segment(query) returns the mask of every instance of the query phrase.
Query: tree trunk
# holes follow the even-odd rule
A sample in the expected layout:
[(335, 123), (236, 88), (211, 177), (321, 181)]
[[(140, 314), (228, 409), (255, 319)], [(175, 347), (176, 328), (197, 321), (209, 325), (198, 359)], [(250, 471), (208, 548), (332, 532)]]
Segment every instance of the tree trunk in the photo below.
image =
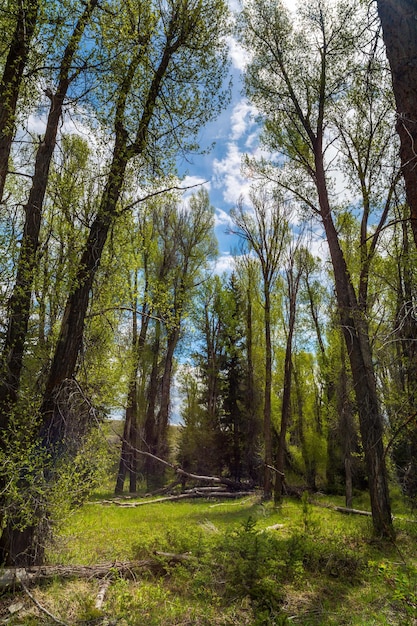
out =
[[(160, 325), (160, 321), (156, 319), (155, 328), (155, 337), (153, 342), (152, 351), (153, 360), (147, 392), (147, 405), (145, 419), (143, 426), (143, 446), (146, 452), (150, 452), (152, 456), (156, 454), (157, 435), (156, 428), (156, 412), (160, 374), (160, 365), (159, 361), (160, 353), (160, 336), (161, 332)], [(151, 456), (146, 456), (144, 464), (144, 471), (146, 478), (148, 492), (161, 485), (154, 483), (153, 478), (157, 471), (158, 466), (155, 461)]]
[(346, 357), (344, 345), (342, 344), (340, 357), (341, 361), (340, 386), (338, 396), (338, 411), (340, 418), (340, 433), (343, 444), (343, 449), (345, 476), (345, 497), (346, 507), (352, 508), (353, 496), (352, 459), (352, 443), (354, 435), (353, 428), (353, 423), (352, 408), (349, 396), (348, 379), (346, 368)]
[(37, 151), (31, 189), (25, 209), (25, 222), (17, 268), (16, 281), (10, 301), (8, 324), (2, 359), (4, 371), (0, 385), (0, 429), (5, 429), (9, 421), (11, 412), (17, 400), (20, 383), (24, 351), (30, 313), (33, 280), (36, 269), (36, 258), (39, 245), (39, 234), (41, 225), (42, 209), (48, 181), (50, 166), (56, 143), (58, 129), (62, 114), (64, 101), (71, 81), (69, 74), (71, 64), (86, 26), (98, 0), (91, 0), (80, 17), (70, 38), (61, 63), (57, 92), (50, 95), (51, 103), (44, 137)]
[[(4, 369), (0, 389), (0, 429), (4, 432), (7, 428), (18, 397), (25, 344), (28, 327), (34, 275), (36, 268), (36, 257), (38, 248), (43, 204), (47, 186), (50, 166), (56, 143), (58, 129), (62, 114), (63, 105), (71, 79), (69, 75), (71, 64), (86, 26), (98, 0), (91, 0), (78, 20), (64, 53), (60, 68), (58, 87), (55, 94), (50, 94), (51, 104), (44, 138), (37, 151), (34, 174), (27, 204), (25, 208), (25, 222), (17, 270), (16, 281), (11, 299), (8, 325), (2, 360)], [(19, 528), (19, 514), (7, 520), (0, 539), (0, 563), (15, 564), (23, 564), (39, 562), (43, 559), (45, 537), (41, 537), (43, 526), (43, 514), (39, 512), (39, 523), (23, 529)]]
[(25, 67), (28, 59), (30, 43), (36, 26), (39, 8), (39, 0), (22, 0), (18, 5), (16, 24), (10, 45), (0, 85), (0, 203), (3, 198), (4, 188), (8, 169), (8, 165), (12, 142), (15, 131), (15, 120), (17, 103)]
[(316, 181), (320, 205), (320, 212), (328, 243), (335, 279), (337, 301), (342, 328), (349, 356), (358, 409), (362, 442), (367, 469), (374, 530), (376, 535), (392, 538), (393, 531), (383, 444), (383, 423), (378, 400), (371, 350), (366, 321), (359, 307), (334, 224), (329, 204), (321, 146), (317, 145), (315, 153), (316, 165)]
[(417, 6), (415, 0), (378, 0), (377, 3), (387, 55), (391, 70), (393, 89), (396, 103), (397, 115), (397, 129), (400, 139), (401, 147), (400, 152), (402, 168), (405, 184), (407, 201), (410, 208), (411, 225), (415, 242), (417, 246)]
[(158, 438), (156, 455), (165, 459), (167, 452), (167, 431), (169, 419), (170, 399), (171, 395), (172, 373), (174, 353), (179, 339), (179, 328), (176, 328), (173, 332), (169, 333), (167, 340), (167, 346), (165, 358), (164, 370), (161, 383), (161, 392), (160, 407), (157, 416), (157, 426)]
[(259, 434), (258, 418), (256, 410), (257, 408), (257, 401), (255, 389), (255, 383), (253, 357), (253, 337), (252, 306), (250, 289), (248, 289), (247, 294), (246, 334), (247, 376), (247, 397), (246, 401), (247, 423), (247, 431), (245, 434), (245, 455), (248, 474), (251, 480), (257, 480), (259, 472), (256, 468), (256, 450)]
[(271, 412), (272, 380), (272, 354), (270, 310), (270, 299), (269, 286), (265, 284), (264, 296), (265, 300), (264, 305), (265, 309), (264, 313), (265, 333), (265, 385), (264, 408), (264, 475), (263, 496), (265, 500), (271, 499), (272, 495), (272, 435)]
[(294, 269), (292, 266), (287, 272), (287, 276), (289, 291), (288, 295), (290, 308), (284, 367), (284, 376), (283, 393), (281, 413), (281, 422), (276, 459), (276, 467), (277, 471), (275, 479), (275, 488), (274, 499), (277, 504), (281, 501), (285, 475), (284, 471), (286, 443), (286, 436), (288, 425), (290, 420), (291, 400), (292, 366), (292, 345), (296, 316), (296, 304), (299, 276), (294, 276)]

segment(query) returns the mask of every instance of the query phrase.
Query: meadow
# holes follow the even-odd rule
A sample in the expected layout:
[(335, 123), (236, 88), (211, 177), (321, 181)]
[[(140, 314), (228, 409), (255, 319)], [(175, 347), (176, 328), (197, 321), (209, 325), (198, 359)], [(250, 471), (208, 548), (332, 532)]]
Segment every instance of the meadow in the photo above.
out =
[[(48, 552), (49, 564), (80, 565), (110, 563), (101, 608), (96, 608), (98, 593), (103, 587), (103, 579), (56, 578), (25, 589), (7, 589), (0, 598), (0, 623), (30, 626), (56, 624), (76, 626), (261, 626), (290, 624), (336, 626), (351, 624), (410, 626), (417, 623), (417, 520), (400, 499), (394, 501), (396, 542), (382, 543), (373, 538), (369, 517), (343, 514), (319, 505), (343, 505), (342, 498), (319, 495), (312, 501), (306, 494), (301, 500), (286, 498), (278, 509), (255, 494), (235, 501), (203, 500), (158, 503), (124, 507), (109, 502), (110, 494), (96, 493), (93, 498), (65, 520)], [(121, 575), (111, 564), (120, 561), (147, 561), (153, 565)], [(357, 508), (367, 508), (366, 496), (356, 499)], [(130, 505), (143, 501), (139, 498), (123, 501)]]

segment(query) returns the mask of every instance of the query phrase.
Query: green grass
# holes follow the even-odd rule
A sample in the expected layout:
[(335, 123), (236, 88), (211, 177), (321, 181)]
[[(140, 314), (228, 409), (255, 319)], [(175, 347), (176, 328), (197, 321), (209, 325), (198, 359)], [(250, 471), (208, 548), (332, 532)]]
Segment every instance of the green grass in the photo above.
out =
[[(86, 564), (139, 559), (153, 555), (154, 551), (188, 553), (190, 559), (178, 565), (166, 564), (161, 574), (146, 571), (134, 580), (113, 576), (102, 610), (97, 611), (94, 606), (99, 584), (97, 580), (81, 581), (55, 581), (31, 590), (37, 601), (58, 619), (72, 626), (186, 626), (267, 626), (289, 624), (335, 626), (348, 625), (417, 625), (417, 521), (397, 503), (396, 519), (397, 539), (395, 545), (373, 541), (370, 518), (344, 515), (309, 503), (286, 499), (279, 508), (261, 503), (259, 498), (251, 497), (236, 502), (186, 501), (151, 504), (134, 508), (121, 508), (114, 505), (103, 506), (96, 499), (75, 512), (61, 527), (55, 544), (49, 548), (48, 562), (58, 564)], [(44, 613), (23, 593), (13, 595), (9, 593), (0, 598), (0, 619), (7, 615), (9, 625), (54, 624), (53, 620)], [(12, 616), (8, 612), (8, 605), (22, 601), (23, 608)], [(321, 496), (322, 500), (340, 505), (343, 500)], [(278, 523), (278, 529), (265, 530)]]

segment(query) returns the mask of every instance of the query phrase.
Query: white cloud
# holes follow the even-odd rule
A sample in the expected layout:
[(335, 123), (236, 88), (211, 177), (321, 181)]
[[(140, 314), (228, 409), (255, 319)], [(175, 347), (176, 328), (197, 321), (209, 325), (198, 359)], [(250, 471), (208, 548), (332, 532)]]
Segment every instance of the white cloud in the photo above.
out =
[(250, 60), (250, 56), (247, 50), (243, 48), (236, 38), (232, 37), (228, 37), (229, 55), (232, 62), (233, 67), (240, 71), (244, 71), (246, 68)]
[(30, 114), (27, 120), (26, 129), (31, 133), (39, 135), (43, 135), (45, 131), (47, 118), (46, 115), (40, 117), (32, 114)]
[(218, 208), (216, 208), (215, 213), (215, 227), (220, 227), (228, 229), (232, 226), (232, 221), (230, 217), (229, 213), (228, 213), (222, 209)]
[(210, 181), (200, 176), (196, 175), (187, 175), (181, 182), (181, 186), (185, 188), (190, 187), (184, 194), (184, 198), (197, 192), (200, 187), (205, 187), (209, 192), (211, 185)]
[(234, 257), (229, 253), (224, 253), (217, 258), (214, 264), (213, 271), (215, 274), (220, 275), (224, 273), (229, 273), (233, 271), (235, 264)]
[(231, 116), (231, 140), (237, 140), (247, 133), (250, 128), (254, 125), (254, 117), (257, 111), (256, 107), (252, 105), (246, 100), (240, 100), (234, 107)]
[(223, 190), (223, 198), (226, 203), (234, 205), (240, 196), (247, 195), (250, 184), (248, 180), (242, 175), (241, 166), (243, 154), (241, 153), (237, 144), (230, 142), (227, 145), (227, 151), (225, 157), (219, 160), (214, 158), (213, 165), (213, 170), (215, 185)]

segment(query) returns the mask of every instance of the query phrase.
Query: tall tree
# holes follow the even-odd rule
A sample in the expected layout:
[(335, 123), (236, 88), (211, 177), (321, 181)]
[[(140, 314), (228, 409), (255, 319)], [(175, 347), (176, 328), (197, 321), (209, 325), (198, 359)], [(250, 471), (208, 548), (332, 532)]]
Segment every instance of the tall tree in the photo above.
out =
[[(139, 395), (138, 382), (139, 373), (145, 379), (144, 357), (147, 334), (149, 326), (151, 311), (150, 283), (152, 279), (153, 258), (156, 246), (155, 226), (152, 219), (151, 201), (143, 209), (138, 220), (138, 228), (134, 230), (133, 256), (135, 261), (133, 268), (129, 268), (129, 272), (133, 274), (134, 287), (131, 291), (132, 309), (132, 335), (131, 342), (132, 358), (131, 371), (129, 376), (123, 436), (122, 436), (120, 460), (115, 489), (116, 494), (123, 492), (125, 478), (128, 471), (129, 475), (129, 491), (132, 493), (136, 491), (137, 479), (137, 460), (139, 416), (138, 395)], [(140, 311), (138, 309), (138, 276), (140, 272), (142, 278), (141, 299)], [(140, 330), (137, 329), (140, 323)]]
[[(177, 152), (195, 149), (195, 137), (202, 124), (215, 116), (227, 100), (224, 92), (220, 92), (227, 64), (225, 38), (227, 8), (222, 0), (203, 3), (199, 0), (180, 0), (162, 4), (158, 2), (119, 3), (115, 0), (102, 16), (99, 29), (94, 31), (99, 49), (107, 52), (107, 62), (101, 69), (108, 71), (108, 80), (101, 81), (102, 90), (90, 99), (90, 105), (95, 106), (97, 115), (112, 126), (111, 155), (107, 168), (107, 174), (96, 214), (90, 225), (88, 234), (71, 286), (45, 386), (40, 414), (40, 439), (49, 459), (44, 468), (44, 479), (53, 478), (52, 468), (65, 449), (67, 428), (74, 428), (73, 417), (65, 420), (61, 406), (72, 396), (69, 391), (82, 345), (87, 312), (94, 283), (109, 233), (121, 209), (126, 173), (134, 164), (140, 167), (143, 187), (147, 179), (172, 168)], [(43, 519), (48, 516), (48, 507), (45, 503), (37, 509), (38, 520), (23, 535), (20, 520), (11, 516), (4, 534), (5, 556), (9, 562), (42, 560), (40, 528)]]
[(254, 0), (246, 6), (243, 16), (244, 24), (243, 41), (253, 55), (246, 74), (247, 92), (262, 112), (265, 120), (265, 140), (270, 148), (279, 151), (283, 158), (276, 174), (277, 183), (299, 198), (320, 220), (326, 236), (332, 264), (340, 319), (350, 360), (360, 421), (362, 441), (367, 465), (374, 529), (376, 534), (391, 537), (393, 532), (383, 445), (383, 423), (378, 396), (367, 322), (349, 271), (334, 221), (334, 202), (330, 191), (327, 152), (333, 137), (330, 131), (333, 106), (347, 92), (347, 77), (354, 71), (356, 13), (354, 3), (342, 3), (335, 5), (318, 0), (301, 10), (299, 27), (294, 27), (291, 18), (282, 3), (272, 3), (267, 0)]
[(275, 465), (276, 473), (274, 495), (275, 502), (280, 502), (282, 495), (285, 475), (284, 470), (286, 443), (286, 437), (291, 415), (291, 392), (293, 373), (293, 342), (295, 330), (298, 293), (303, 270), (303, 262), (302, 253), (298, 247), (299, 240), (289, 249), (288, 260), (285, 271), (287, 289), (286, 298), (288, 308), (285, 332), (286, 336), (286, 343), (284, 365), (284, 375), (282, 399), (281, 414), (281, 420), (278, 438), (278, 444), (276, 454), (276, 461)]
[[(124, 42), (126, 59), (119, 86), (114, 118), (114, 146), (108, 175), (97, 215), (91, 226), (87, 243), (81, 257), (73, 291), (68, 299), (55, 352), (46, 386), (42, 411), (44, 418), (43, 432), (52, 444), (58, 439), (61, 426), (59, 416), (54, 416), (54, 393), (65, 379), (71, 378), (78, 358), (91, 288), (100, 260), (111, 224), (116, 219), (126, 171), (131, 160), (151, 160), (157, 166), (162, 164), (154, 149), (170, 145), (169, 140), (178, 146), (178, 150), (184, 148), (188, 138), (196, 133), (200, 125), (215, 115), (220, 105), (219, 101), (209, 108), (206, 92), (215, 93), (220, 88), (224, 70), (224, 59), (220, 53), (223, 47), (221, 36), (224, 32), (225, 8), (220, 0), (214, 0), (213, 6), (190, 0), (154, 7), (144, 2), (138, 6), (136, 15), (128, 15), (129, 20), (134, 19), (135, 23), (130, 26), (129, 41)], [(184, 81), (189, 85), (188, 98), (180, 97), (177, 91), (184, 88)], [(137, 112), (134, 108), (138, 101), (144, 104)], [(127, 14), (121, 9), (122, 16)]]
[(417, 129), (417, 9), (415, 0), (377, 0), (379, 16), (382, 26), (387, 55), (391, 69), (392, 83), (396, 103), (397, 119), (396, 127), (401, 141), (401, 148), (400, 152), (402, 168), (406, 189), (407, 201), (410, 208), (411, 225), (415, 244), (417, 245)]
[(272, 471), (273, 463), (272, 440), (271, 405), (272, 395), (272, 376), (273, 356), (271, 318), (272, 306), (271, 299), (274, 286), (277, 280), (281, 264), (284, 247), (287, 242), (288, 228), (288, 223), (285, 217), (285, 208), (281, 199), (270, 194), (264, 189), (257, 193), (253, 192), (251, 196), (252, 210), (245, 209), (242, 201), (231, 213), (232, 218), (236, 226), (236, 233), (246, 243), (248, 250), (253, 252), (259, 262), (261, 268), (264, 316), (265, 356), (264, 426), (264, 498), (269, 500), (272, 496)]
[(23, 0), (16, 2), (10, 3), (9, 7), (15, 16), (15, 24), (9, 47), (8, 54), (6, 59), (0, 84), (0, 202), (2, 201), (12, 143), (15, 131), (17, 104), (25, 69), (27, 65), (29, 56), (31, 43), (37, 24), (40, 4), (39, 0)]
[[(181, 336), (183, 319), (192, 301), (196, 287), (201, 280), (203, 271), (217, 249), (213, 236), (213, 211), (206, 191), (202, 190), (191, 197), (188, 204), (180, 204), (178, 197), (166, 197), (161, 211), (155, 214), (156, 225), (155, 229), (161, 243), (161, 251), (164, 261), (161, 267), (165, 271), (159, 275), (155, 285), (155, 290), (157, 294), (154, 306), (165, 328), (165, 346), (161, 378), (159, 382), (159, 405), (156, 413), (146, 416), (155, 422), (151, 430), (154, 434), (153, 441), (145, 438), (144, 442), (150, 452), (161, 458), (165, 458), (168, 452), (167, 433), (169, 419), (171, 390), (175, 351)], [(154, 472), (153, 480), (161, 481), (164, 472)]]
[(25, 221), (17, 266), (15, 286), (9, 304), (8, 324), (1, 362), (3, 368), (0, 387), (0, 430), (7, 428), (11, 413), (16, 402), (19, 390), (25, 343), (30, 314), (31, 300), (41, 224), (43, 204), (49, 178), (49, 172), (53, 154), (56, 144), (58, 130), (68, 89), (71, 82), (79, 73), (78, 69), (73, 70), (74, 60), (84, 31), (99, 0), (90, 0), (77, 20), (63, 55), (57, 79), (57, 87), (54, 94), (50, 89), (46, 91), (51, 102), (45, 133), (37, 151), (31, 189), (25, 209)]

